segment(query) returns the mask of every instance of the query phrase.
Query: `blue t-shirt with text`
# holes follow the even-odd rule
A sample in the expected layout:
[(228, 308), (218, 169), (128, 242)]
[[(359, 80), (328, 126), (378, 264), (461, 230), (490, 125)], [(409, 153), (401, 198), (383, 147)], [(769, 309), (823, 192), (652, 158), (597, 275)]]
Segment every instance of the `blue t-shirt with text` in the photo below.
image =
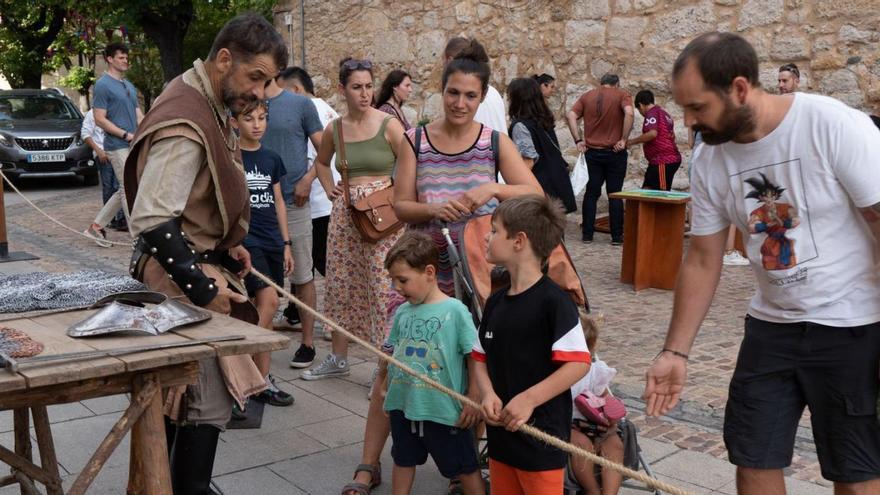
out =
[[(118, 80), (106, 73), (95, 83), (93, 108), (106, 110), (108, 119), (115, 125), (129, 133), (134, 134), (137, 128), (137, 118), (136, 114), (137, 104), (137, 92), (132, 83), (126, 80)], [(112, 151), (128, 148), (128, 142), (123, 139), (105, 132), (104, 151)]]
[(275, 152), (280, 156), (288, 175), (282, 181), (282, 192), (286, 203), (293, 204), (293, 191), (296, 184), (308, 171), (307, 144), (310, 135), (323, 129), (316, 109), (310, 98), (284, 90), (279, 95), (268, 100), (268, 118), (266, 131), (261, 141), (264, 146)]
[(274, 185), (279, 183), (286, 173), (281, 158), (274, 152), (264, 147), (254, 151), (242, 150), (242, 156), (250, 198), (251, 215), (249, 231), (243, 245), (248, 248), (255, 247), (272, 251), (282, 251), (284, 246), (277, 217), (274, 193)]

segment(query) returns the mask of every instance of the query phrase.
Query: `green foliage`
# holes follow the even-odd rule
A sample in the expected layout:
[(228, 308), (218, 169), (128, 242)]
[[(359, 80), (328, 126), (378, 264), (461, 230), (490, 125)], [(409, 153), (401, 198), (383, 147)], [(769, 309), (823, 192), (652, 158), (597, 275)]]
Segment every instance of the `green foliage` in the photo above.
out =
[(248, 11), (254, 11), (264, 16), (272, 23), (272, 10), (277, 1), (273, 0), (195, 0), (194, 5), (195, 18), (184, 39), (183, 56), (183, 65), (190, 65), (196, 58), (206, 59), (211, 47), (214, 38), (226, 22), (241, 13)]
[(94, 83), (96, 79), (95, 74), (93, 69), (81, 66), (74, 66), (69, 69), (68, 75), (63, 77), (58, 81), (60, 85), (77, 91), (82, 94), (87, 94), (88, 90)]
[(146, 42), (132, 44), (130, 55), (131, 63), (125, 77), (144, 95), (145, 111), (149, 110), (152, 100), (160, 94), (164, 84), (164, 80), (159, 51), (157, 48)]
[(52, 58), (48, 50), (64, 25), (65, 0), (54, 0), (42, 1), (35, 4), (13, 0), (0, 0), (0, 72), (13, 87), (40, 87), (40, 78), (45, 64)]

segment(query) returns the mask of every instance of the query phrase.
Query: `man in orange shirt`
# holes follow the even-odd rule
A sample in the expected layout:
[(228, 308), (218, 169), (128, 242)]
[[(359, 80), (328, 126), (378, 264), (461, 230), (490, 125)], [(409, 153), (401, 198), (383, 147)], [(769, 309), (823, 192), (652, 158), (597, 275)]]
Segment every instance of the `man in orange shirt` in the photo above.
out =
[[(608, 194), (618, 192), (622, 189), (627, 167), (627, 157), (626, 142), (633, 124), (634, 119), (632, 98), (629, 94), (619, 88), (619, 76), (612, 74), (605, 74), (600, 81), (601, 87), (589, 91), (580, 97), (566, 116), (570, 132), (580, 152), (585, 153), (589, 174), (589, 179), (584, 196), (582, 211), (583, 218), (582, 231), (582, 242), (592, 243), (596, 213), (596, 206), (604, 182)], [(609, 210), (612, 245), (621, 245), (623, 241), (623, 201), (618, 199), (611, 199), (609, 203)], [(578, 119), (583, 119), (584, 125), (583, 139), (580, 135)]]

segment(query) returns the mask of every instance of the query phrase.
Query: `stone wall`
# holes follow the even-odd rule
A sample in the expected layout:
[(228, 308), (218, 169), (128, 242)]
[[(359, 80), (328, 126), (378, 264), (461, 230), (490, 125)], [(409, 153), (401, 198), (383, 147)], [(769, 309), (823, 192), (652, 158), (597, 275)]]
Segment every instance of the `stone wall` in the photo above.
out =
[[(339, 106), (336, 90), (338, 60), (346, 56), (371, 59), (378, 67), (377, 78), (393, 68), (402, 68), (413, 74), (416, 89), (407, 105), (412, 117), (434, 119), (441, 113), (439, 91), (442, 51), (448, 38), (459, 35), (476, 36), (486, 47), (492, 61), (492, 82), (503, 94), (507, 83), (515, 77), (545, 72), (557, 77), (558, 92), (550, 101), (552, 109), (559, 119), (557, 131), (563, 145), (573, 154), (573, 144), (561, 118), (583, 92), (596, 86), (600, 77), (608, 71), (620, 74), (622, 87), (632, 93), (644, 88), (653, 90), (661, 103), (675, 118), (680, 147), (685, 151), (687, 141), (680, 110), (669, 97), (669, 75), (672, 63), (682, 47), (697, 34), (712, 30), (739, 32), (754, 44), (761, 60), (761, 84), (775, 92), (778, 66), (793, 61), (802, 69), (801, 90), (832, 95), (853, 106), (870, 111), (880, 102), (880, 0), (466, 0), (454, 1), (432, 0), (305, 0), (305, 41), (307, 70), (314, 76), (318, 95)], [(283, 10), (293, 10), (295, 61), (301, 65), (299, 35), (299, 0), (279, 1), (275, 22), (286, 37)], [(637, 146), (629, 162), (633, 179), (646, 165)], [(680, 173), (675, 187), (686, 187), (685, 173)], [(636, 111), (635, 135), (641, 131), (641, 118)]]

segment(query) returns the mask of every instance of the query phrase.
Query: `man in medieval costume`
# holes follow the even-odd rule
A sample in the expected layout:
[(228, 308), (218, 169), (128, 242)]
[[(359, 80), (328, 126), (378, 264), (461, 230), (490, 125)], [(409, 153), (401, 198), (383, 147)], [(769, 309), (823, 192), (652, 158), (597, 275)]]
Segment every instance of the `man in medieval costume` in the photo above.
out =
[[(170, 82), (139, 126), (125, 168), (125, 194), (131, 213), (130, 227), (136, 243), (130, 273), (153, 290), (172, 296), (185, 296), (193, 304), (257, 324), (257, 312), (248, 300), (241, 279), (250, 265), (250, 256), (240, 244), (248, 231), (249, 197), (236, 136), (229, 125), (229, 111), (242, 107), (249, 101), (264, 98), (264, 86), (286, 65), (287, 53), (283, 39), (269, 22), (255, 14), (243, 14), (229, 21), (217, 35), (206, 61), (196, 60), (190, 69)], [(246, 397), (265, 388), (265, 381), (248, 355), (201, 360), (197, 383), (169, 390), (164, 400), (173, 492), (177, 495), (208, 494), (218, 438), (230, 418), (234, 401), (242, 405)]]

